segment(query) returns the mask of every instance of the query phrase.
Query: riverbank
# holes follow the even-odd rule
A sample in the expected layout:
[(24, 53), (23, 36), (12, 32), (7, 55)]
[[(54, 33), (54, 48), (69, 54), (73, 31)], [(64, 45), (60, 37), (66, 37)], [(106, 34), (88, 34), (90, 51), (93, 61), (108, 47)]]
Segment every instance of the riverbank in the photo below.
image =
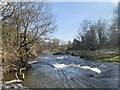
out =
[[(28, 63), (30, 67), (28, 68), (23, 68), (24, 71), (22, 71), (22, 68), (20, 71), (23, 76), (24, 74), (24, 77), (23, 79), (19, 78), (18, 74), (16, 77), (16, 73), (18, 73), (18, 71), (15, 71), (13, 70), (3, 75), (1, 87), (3, 89), (18, 89), (23, 90), (21, 89), (30, 90), (27, 86), (26, 88), (23, 84), (24, 80), (25, 77), (26, 78), (25, 74), (23, 73), (26, 72), (31, 68), (32, 68), (32, 64), (38, 63), (36, 62), (38, 61), (29, 61)], [(10, 79), (6, 80), (5, 78), (8, 74), (9, 75), (8, 78)]]
[(117, 49), (110, 49), (112, 50), (108, 49), (104, 49), (100, 50), (93, 50), (95, 51), (89, 50), (71, 50), (70, 52), (70, 50), (66, 52), (72, 55), (73, 56), (79, 56), (80, 58), (84, 58), (86, 60), (90, 60), (102, 62), (120, 62), (118, 51)]

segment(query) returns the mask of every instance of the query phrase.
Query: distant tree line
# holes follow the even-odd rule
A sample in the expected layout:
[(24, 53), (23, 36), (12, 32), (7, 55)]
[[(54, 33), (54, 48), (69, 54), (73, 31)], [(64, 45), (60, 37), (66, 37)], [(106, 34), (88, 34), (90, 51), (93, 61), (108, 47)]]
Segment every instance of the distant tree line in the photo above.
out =
[(46, 41), (39, 42), (38, 47), (37, 45), (38, 49), (37, 48), (39, 54), (41, 51), (42, 53), (47, 52), (58, 52), (59, 50), (60, 40), (55, 38), (51, 38), (53, 39), (50, 39)]
[(108, 24), (108, 22), (104, 20), (100, 19), (99, 20), (95, 22), (87, 20), (83, 20), (83, 21), (80, 26), (78, 34), (76, 39), (72, 40), (74, 41), (72, 42), (69, 41), (68, 46), (68, 50), (72, 49), (77, 50), (81, 49), (86, 50), (93, 50), (100, 49), (109, 48), (107, 49), (112, 48), (116, 48), (120, 47), (118, 45), (118, 40), (120, 40), (120, 37), (117, 36), (119, 36), (118, 23), (118, 11), (117, 8), (114, 12), (114, 16), (110, 24)]

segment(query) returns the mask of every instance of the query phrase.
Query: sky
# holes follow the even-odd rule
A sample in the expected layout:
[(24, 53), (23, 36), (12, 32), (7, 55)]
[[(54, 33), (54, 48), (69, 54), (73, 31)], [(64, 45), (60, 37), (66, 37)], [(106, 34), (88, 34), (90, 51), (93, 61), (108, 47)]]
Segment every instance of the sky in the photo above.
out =
[(109, 22), (111, 20), (113, 13), (114, 8), (115, 10), (116, 4), (112, 2), (51, 2), (52, 9), (53, 13), (56, 17), (56, 20), (57, 28), (53, 34), (53, 38), (55, 38), (66, 41), (73, 41), (73, 40), (77, 35), (80, 25), (80, 24), (84, 19), (93, 20), (91, 21), (96, 21), (101, 18), (102, 18), (108, 21)]

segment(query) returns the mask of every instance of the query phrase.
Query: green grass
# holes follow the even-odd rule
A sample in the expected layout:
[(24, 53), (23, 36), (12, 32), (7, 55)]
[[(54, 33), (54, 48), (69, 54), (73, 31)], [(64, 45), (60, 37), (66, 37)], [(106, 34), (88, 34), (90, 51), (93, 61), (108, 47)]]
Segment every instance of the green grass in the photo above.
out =
[(97, 60), (97, 61), (102, 62), (120, 62), (120, 60), (119, 56), (115, 56), (115, 57), (104, 59)]
[(69, 52), (78, 53), (78, 56), (80, 56), (80, 58), (85, 58), (87, 60), (99, 61), (104, 62), (120, 62), (119, 58), (118, 57), (118, 50), (116, 49), (103, 49), (99, 50), (92, 51), (88, 50), (77, 50), (71, 51)]

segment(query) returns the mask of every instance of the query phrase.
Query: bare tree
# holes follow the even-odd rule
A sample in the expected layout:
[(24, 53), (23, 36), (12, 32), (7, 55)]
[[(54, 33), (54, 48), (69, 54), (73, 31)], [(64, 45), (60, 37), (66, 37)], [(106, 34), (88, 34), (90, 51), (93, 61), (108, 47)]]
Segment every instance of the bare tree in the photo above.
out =
[(117, 49), (119, 45), (118, 44), (119, 38), (120, 40), (119, 33), (119, 22), (120, 20), (118, 16), (119, 14), (118, 9), (117, 7), (113, 13), (114, 14), (111, 25), (109, 27), (109, 33), (110, 31), (109, 38), (109, 45), (112, 47), (116, 48), (117, 46)]
[[(25, 63), (19, 67), (23, 67), (26, 66), (27, 62), (29, 59), (29, 54), (30, 54), (33, 47), (38, 41), (39, 37), (42, 38), (46, 37), (49, 34), (53, 32), (56, 26), (55, 25), (55, 21), (54, 17), (51, 12), (51, 11), (47, 2), (41, 2), (37, 3), (31, 2), (11, 2), (13, 3), (8, 3), (2, 7), (2, 17), (3, 27), (3, 41), (4, 53), (7, 52), (7, 57), (11, 58), (12, 57), (13, 62), (16, 60), (17, 63), (19, 60), (20, 64), (21, 62)], [(8, 55), (11, 51), (11, 50), (15, 51), (13, 52), (14, 58), (11, 56), (9, 56)], [(4, 56), (3, 60), (5, 58)]]
[(97, 38), (98, 42), (98, 47), (101, 48), (105, 47), (108, 41), (106, 40), (108, 40), (107, 33), (107, 29), (108, 31), (107, 26), (105, 21), (100, 19), (100, 20), (97, 21), (96, 26), (97, 32), (97, 36), (98, 40)]
[[(90, 21), (87, 20), (83, 20), (82, 24), (81, 23), (80, 30), (77, 37), (78, 37), (78, 40), (80, 40), (81, 44), (80, 46), (81, 46), (81, 48), (84, 48), (84, 49), (95, 49), (97, 47), (97, 38), (96, 38), (96, 27), (95, 27), (95, 24)], [(82, 46), (81, 45), (82, 45)]]

